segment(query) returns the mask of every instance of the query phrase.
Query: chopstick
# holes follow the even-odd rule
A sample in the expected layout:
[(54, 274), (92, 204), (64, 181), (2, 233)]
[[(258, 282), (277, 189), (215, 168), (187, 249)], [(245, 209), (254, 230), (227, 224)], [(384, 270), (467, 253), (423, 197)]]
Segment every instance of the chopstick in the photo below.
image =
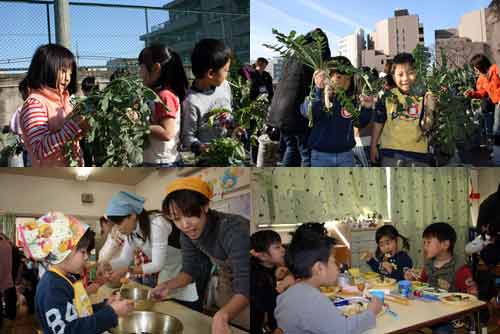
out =
[(397, 296), (390, 294), (385, 296), (385, 299), (392, 302), (404, 305), (409, 305), (409, 300), (406, 298)]

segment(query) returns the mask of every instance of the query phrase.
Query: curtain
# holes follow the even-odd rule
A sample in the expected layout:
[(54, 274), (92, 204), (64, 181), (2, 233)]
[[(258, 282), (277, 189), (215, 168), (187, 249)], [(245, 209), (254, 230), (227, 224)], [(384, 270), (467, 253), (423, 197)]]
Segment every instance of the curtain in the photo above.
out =
[(15, 225), (16, 219), (15, 215), (7, 213), (5, 214), (0, 214), (0, 224), (1, 228), (0, 231), (4, 231), (2, 232), (13, 242), (15, 242), (15, 235), (16, 227)]
[(410, 238), (410, 255), (417, 266), (421, 267), (423, 263), (422, 234), (426, 226), (436, 222), (445, 222), (453, 226), (457, 235), (457, 240), (454, 251), (459, 263), (464, 263), (465, 258), (464, 249), (468, 234), (468, 229), (471, 225), (470, 208), (468, 199), (469, 179), (469, 170), (465, 168), (394, 168), (390, 169), (391, 177), (391, 211), (392, 221), (402, 235)]
[(265, 168), (253, 169), (252, 176), (252, 197), (254, 212), (254, 219), (256, 224), (294, 224), (308, 222), (322, 222), (345, 217), (376, 212), (382, 214), (383, 218), (388, 218), (387, 205), (387, 195), (386, 172), (383, 168), (282, 168)]

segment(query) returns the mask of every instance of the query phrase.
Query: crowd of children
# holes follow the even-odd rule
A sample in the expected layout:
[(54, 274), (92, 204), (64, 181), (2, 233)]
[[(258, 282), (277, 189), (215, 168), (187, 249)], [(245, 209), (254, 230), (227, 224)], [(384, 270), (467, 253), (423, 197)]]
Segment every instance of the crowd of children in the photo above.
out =
[[(254, 233), (251, 238), (251, 261), (252, 265), (251, 286), (252, 334), (272, 333), (276, 334), (285, 333), (360, 333), (376, 326), (376, 316), (382, 307), (377, 298), (373, 298), (367, 310), (353, 317), (346, 318), (320, 290), (320, 286), (329, 286), (336, 285), (339, 271), (335, 257), (335, 240), (330, 237), (322, 224), (308, 223), (300, 226), (294, 234), (289, 245), (283, 246), (279, 233), (269, 230), (263, 230)], [(411, 258), (405, 250), (409, 250), (409, 240), (400, 234), (393, 225), (383, 225), (376, 230), (377, 249), (374, 254), (368, 251), (361, 256), (374, 272), (399, 281), (406, 280), (424, 282), (435, 288), (439, 288), (451, 292), (461, 292), (478, 296), (478, 289), (470, 265), (460, 265), (455, 255), (456, 232), (450, 224), (440, 222), (427, 225), (422, 234), (423, 253), (425, 264), (422, 270), (415, 269)], [(453, 333), (458, 323), (445, 322), (431, 327), (433, 333)], [(281, 273), (283, 264), (293, 279), (284, 288), (280, 285)], [(468, 250), (472, 243), (467, 245)]]
[[(145, 85), (156, 92), (164, 104), (156, 103), (151, 107), (149, 146), (144, 150), (144, 166), (170, 167), (182, 165), (180, 150), (187, 150), (199, 154), (206, 149), (211, 140), (226, 135), (232, 124), (232, 97), (231, 88), (227, 80), (233, 52), (221, 41), (213, 39), (203, 39), (195, 45), (191, 59), (192, 71), (195, 78), (190, 88), (184, 67), (179, 54), (164, 45), (152, 45), (143, 49), (138, 56), (139, 75)], [(10, 131), (21, 139), (27, 154), (21, 165), (32, 166), (60, 167), (68, 165), (64, 153), (64, 148), (70, 146), (80, 166), (102, 165), (102, 157), (93, 157), (85, 136), (89, 129), (88, 121), (82, 116), (70, 117), (73, 108), (72, 97), (77, 93), (77, 70), (75, 58), (71, 51), (59, 45), (52, 44), (41, 46), (36, 50), (25, 78), (21, 82), (19, 87), (24, 103), (12, 117), (12, 125)], [(82, 82), (81, 88), (84, 97), (100, 87), (93, 77), (87, 77)], [(208, 122), (210, 112), (215, 109), (226, 109), (228, 113), (221, 115), (217, 124), (213, 125)]]
[[(386, 166), (433, 166), (437, 163), (429, 139), (429, 130), (433, 127), (438, 97), (429, 92), (422, 96), (417, 96), (414, 89), (418, 81), (414, 57), (408, 53), (400, 53), (386, 63), (386, 67), (379, 77), (383, 80), (383, 90), (372, 96), (362, 96), (356, 76), (345, 74), (354, 68), (347, 58), (341, 56), (332, 58), (326, 42), (323, 58), (343, 64), (344, 72), (334, 69), (327, 73), (309, 73), (308, 69), (297, 65), (294, 59), (288, 60), (283, 68), (282, 78), (277, 87), (275, 97), (269, 110), (270, 125), (279, 128), (282, 134), (282, 165), (289, 167), (300, 166), (304, 167), (315, 166), (332, 167), (381, 165)], [(491, 63), (485, 55), (479, 54), (471, 58), (471, 65), (475, 70), (478, 77), (477, 90), (469, 90), (464, 94), (470, 98), (484, 99), (482, 108), (487, 129), (486, 133), (493, 147), (498, 144), (499, 83), (498, 66)], [(325, 84), (325, 75), (329, 76), (333, 85), (333, 91), (347, 92), (348, 99), (336, 96), (329, 88), (330, 97), (324, 98)], [(312, 101), (308, 101), (306, 92), (312, 79), (316, 86)], [(353, 107), (360, 114), (354, 123), (352, 114)], [(365, 73), (373, 77), (378, 74), (368, 68)], [(363, 142), (364, 137), (371, 138), (371, 143)], [(361, 150), (361, 143), (367, 148)], [(316, 32), (323, 33), (318, 28)], [(357, 128), (353, 132), (353, 125)], [(301, 107), (296, 106), (303, 103)]]

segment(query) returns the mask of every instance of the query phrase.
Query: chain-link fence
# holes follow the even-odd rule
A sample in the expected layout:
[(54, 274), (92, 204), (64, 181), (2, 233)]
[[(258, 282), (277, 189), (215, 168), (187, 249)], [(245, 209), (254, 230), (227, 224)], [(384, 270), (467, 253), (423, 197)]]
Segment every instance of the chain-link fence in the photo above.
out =
[[(125, 66), (133, 64), (139, 53), (145, 45), (157, 42), (166, 44), (181, 54), (184, 62), (188, 65), (190, 52), (197, 41), (206, 37), (224, 39), (227, 44), (232, 47), (239, 60), (245, 62), (249, 60), (249, 0), (221, 0), (173, 1), (165, 0), (165, 7), (151, 7), (126, 5), (70, 2), (70, 14), (71, 48), (77, 59), (79, 67), (110, 67)], [(0, 0), (0, 20), (3, 26), (0, 32), (0, 72), (22, 71), (27, 69), (35, 49), (42, 44), (55, 43), (54, 1), (20, 0)]]

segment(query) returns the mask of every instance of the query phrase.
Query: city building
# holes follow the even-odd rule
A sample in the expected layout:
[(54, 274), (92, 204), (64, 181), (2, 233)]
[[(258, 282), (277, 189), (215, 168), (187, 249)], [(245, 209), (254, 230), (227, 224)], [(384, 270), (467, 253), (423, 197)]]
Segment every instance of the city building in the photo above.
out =
[(338, 41), (338, 45), (339, 55), (347, 57), (351, 61), (352, 65), (356, 67), (360, 67), (362, 63), (362, 51), (364, 47), (365, 42), (364, 41), (364, 30), (360, 28), (360, 29), (356, 30), (353, 34), (346, 36)]
[(435, 30), (435, 47), (436, 63), (441, 65), (443, 56), (446, 56), (448, 68), (460, 68), (469, 63), (472, 57), (477, 54), (490, 54), (490, 47), (488, 44), (486, 18), (486, 9), (481, 9), (463, 15), (460, 19), (458, 28)]
[(147, 46), (156, 43), (162, 43), (167, 45), (178, 52), (185, 64), (190, 63), (190, 56), (195, 43), (204, 38), (211, 38), (222, 39), (228, 46), (232, 48), (235, 55), (242, 64), (250, 60), (250, 29), (249, 0), (174, 0), (163, 7), (169, 9), (169, 20), (161, 24), (152, 27), (152, 31), (140, 37)]
[(366, 49), (362, 51), (361, 62), (363, 66), (375, 67), (378, 71), (382, 71), (387, 60), (392, 58), (399, 53), (406, 52), (411, 53), (417, 45), (424, 45), (424, 27), (419, 21), (418, 15), (411, 15), (407, 9), (399, 9), (394, 12), (394, 17), (379, 21), (375, 26), (375, 30), (367, 39), (367, 45)]

